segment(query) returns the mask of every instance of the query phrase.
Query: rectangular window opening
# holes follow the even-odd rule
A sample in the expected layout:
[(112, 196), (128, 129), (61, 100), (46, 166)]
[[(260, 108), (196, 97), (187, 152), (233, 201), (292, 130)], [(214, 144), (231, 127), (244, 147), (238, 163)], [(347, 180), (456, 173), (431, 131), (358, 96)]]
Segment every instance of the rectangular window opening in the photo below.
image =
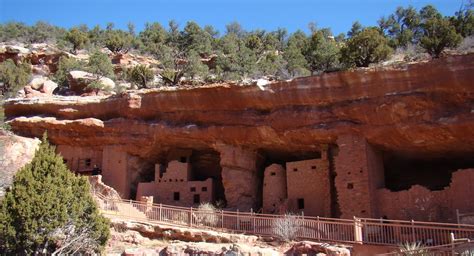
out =
[(198, 194), (194, 194), (193, 199), (194, 204), (200, 204), (201, 200), (200, 202), (200, 195)]
[(305, 205), (304, 204), (304, 200), (303, 198), (299, 198), (297, 199), (298, 209), (302, 210), (300, 209), (304, 209)]
[(173, 196), (174, 201), (179, 201), (180, 199), (180, 193), (179, 192), (175, 192), (174, 191)]

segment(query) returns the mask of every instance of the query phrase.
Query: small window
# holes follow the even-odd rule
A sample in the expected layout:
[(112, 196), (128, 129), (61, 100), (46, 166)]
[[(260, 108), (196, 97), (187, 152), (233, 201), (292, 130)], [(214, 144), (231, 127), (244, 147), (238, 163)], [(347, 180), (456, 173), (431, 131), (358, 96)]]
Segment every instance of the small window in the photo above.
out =
[(202, 192), (207, 192), (207, 187), (202, 187), (201, 191), (202, 189)]
[(296, 168), (294, 168), (293, 171), (296, 172), (299, 170)]
[(186, 163), (187, 162), (187, 158), (183, 156), (184, 157), (180, 157), (180, 162), (182, 163)]
[(172, 182), (172, 179), (169, 179), (169, 182)]
[(196, 190), (196, 188), (195, 187), (191, 187), (190, 190), (191, 192), (195, 192)]
[(184, 179), (180, 179), (181, 182), (184, 182)]
[(201, 200), (200, 202), (200, 195), (198, 194), (194, 194), (193, 199), (194, 204), (200, 204)]
[(179, 201), (180, 199), (180, 193), (179, 192), (175, 192), (174, 191), (173, 196), (174, 201)]
[(315, 170), (316, 168), (316, 166), (311, 166), (311, 169)]
[(297, 199), (298, 209), (304, 209), (305, 205), (304, 207), (304, 200), (303, 198), (299, 198)]
[(91, 165), (91, 159), (89, 158), (85, 160), (85, 165), (88, 167), (92, 166)]
[(272, 176), (276, 176), (276, 173), (275, 172), (271, 172), (270, 176), (271, 175)]
[(354, 187), (353, 183), (348, 183), (347, 185), (347, 189), (353, 189)]

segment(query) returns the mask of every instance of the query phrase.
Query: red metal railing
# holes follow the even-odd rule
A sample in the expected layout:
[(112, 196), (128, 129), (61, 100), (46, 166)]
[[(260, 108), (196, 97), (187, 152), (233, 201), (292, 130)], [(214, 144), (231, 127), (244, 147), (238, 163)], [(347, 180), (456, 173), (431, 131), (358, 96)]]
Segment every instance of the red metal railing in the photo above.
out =
[[(293, 216), (291, 220), (298, 238), (319, 241), (325, 241), (387, 245), (398, 245), (408, 242), (414, 243), (418, 242), (426, 246), (437, 246), (451, 243), (450, 234), (453, 233), (455, 238), (474, 238), (474, 225), (412, 221), (377, 219), (366, 218), (342, 219), (318, 217)], [(249, 212), (217, 211), (201, 211), (195, 208), (191, 208), (156, 204), (146, 204), (139, 201), (111, 199), (97, 195), (100, 207), (105, 215), (154, 223), (158, 223), (179, 226), (195, 227), (234, 232), (276, 236), (274, 228), (277, 222), (286, 216), (281, 215), (259, 214)]]

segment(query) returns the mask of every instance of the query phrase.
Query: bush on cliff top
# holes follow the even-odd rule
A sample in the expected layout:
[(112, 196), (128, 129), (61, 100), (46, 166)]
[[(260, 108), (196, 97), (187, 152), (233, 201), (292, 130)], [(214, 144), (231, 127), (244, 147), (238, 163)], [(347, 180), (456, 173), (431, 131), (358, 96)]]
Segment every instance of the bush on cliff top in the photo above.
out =
[(55, 148), (48, 143), (45, 136), (32, 161), (17, 172), (12, 187), (8, 190), (0, 204), (0, 255), (18, 255), (49, 254), (61, 248), (61, 253), (67, 254), (74, 252), (84, 254), (96, 252), (100, 252), (107, 241), (109, 236), (109, 225), (107, 220), (100, 215), (95, 202), (90, 192), (89, 182), (83, 177), (78, 177), (68, 170), (61, 157), (55, 153)]

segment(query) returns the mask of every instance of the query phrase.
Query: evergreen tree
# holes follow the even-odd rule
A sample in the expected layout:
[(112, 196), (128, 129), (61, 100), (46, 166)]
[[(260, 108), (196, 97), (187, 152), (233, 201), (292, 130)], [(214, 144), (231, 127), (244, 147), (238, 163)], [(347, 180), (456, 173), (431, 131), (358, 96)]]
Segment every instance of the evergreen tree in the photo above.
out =
[(119, 53), (127, 53), (130, 49), (132, 46), (134, 39), (134, 37), (128, 33), (124, 31), (120, 30), (110, 30), (112, 31), (107, 31), (105, 34), (105, 46), (111, 51), (116, 54)]
[(74, 54), (77, 53), (77, 50), (84, 48), (87, 43), (88, 43), (88, 34), (82, 31), (78, 28), (71, 28), (66, 35), (66, 40), (72, 44), (72, 51)]
[(439, 57), (439, 56), (444, 49), (448, 47), (454, 47), (458, 45), (461, 41), (462, 37), (456, 33), (454, 26), (450, 23), (448, 19), (439, 17), (433, 17), (428, 19), (427, 19), (423, 25), (423, 36), (420, 42), (422, 47), (431, 55), (435, 57)]
[(395, 13), (388, 16), (387, 18), (383, 17), (378, 21), (380, 29), (389, 36), (392, 47), (405, 47), (409, 44), (416, 43), (420, 36), (420, 20), (421, 18), (414, 7), (410, 6), (406, 8), (400, 7), (396, 9)]
[(293, 43), (290, 42), (288, 46), (284, 52), (283, 57), (287, 63), (286, 65), (286, 69), (287, 69), (291, 77), (305, 76), (310, 74), (309, 70), (307, 68), (307, 62), (299, 47), (297, 42)]
[(184, 76), (186, 76), (190, 78), (194, 81), (199, 78), (203, 80), (206, 78), (209, 72), (208, 66), (202, 63), (201, 58), (198, 53), (194, 51), (190, 51), (187, 55), (187, 61), (186, 65), (184, 69)]
[(112, 63), (107, 54), (103, 53), (99, 51), (95, 51), (89, 58), (88, 65), (86, 69), (91, 73), (95, 75), (95, 80), (90, 83), (86, 88), (92, 89), (97, 92), (100, 90), (108, 90), (112, 89), (105, 86), (100, 80), (102, 77), (114, 78), (114, 72)]
[(392, 52), (392, 50), (388, 44), (388, 40), (383, 36), (377, 28), (373, 27), (369, 27), (364, 29), (348, 40), (346, 46), (342, 48), (341, 52), (342, 54), (341, 59), (347, 66), (368, 67), (372, 63), (376, 63), (380, 61), (384, 60), (388, 58)]
[(463, 7), (458, 11), (455, 14), (455, 16), (451, 17), (451, 23), (455, 26), (457, 33), (458, 33), (464, 37), (466, 37), (474, 35), (474, 13), (473, 6), (474, 8), (474, 3), (472, 0)]
[(356, 35), (362, 31), (363, 27), (359, 21), (354, 21), (356, 22), (353, 22), (352, 26), (350, 30), (350, 31), (347, 32), (347, 36), (350, 38)]
[(111, 61), (107, 55), (107, 54), (103, 53), (99, 51), (95, 51), (94, 53), (90, 55), (87, 70), (88, 71), (98, 76), (99, 78), (104, 77), (113, 78), (114, 76), (114, 70)]
[(84, 70), (86, 65), (80, 61), (75, 59), (76, 58), (70, 58), (65, 56), (61, 56), (58, 62), (58, 69), (55, 73), (53, 79), (60, 86), (68, 87), (67, 86), (67, 75), (68, 75), (70, 71), (79, 70)]
[[(32, 161), (17, 172), (12, 186), (6, 193), (4, 198), (0, 203), (0, 255), (28, 255), (50, 253), (62, 246), (66, 246), (64, 253), (70, 250), (83, 254), (96, 252), (100, 252), (108, 240), (109, 234), (108, 222), (99, 212), (90, 192), (90, 187), (85, 177), (78, 177), (68, 170), (61, 157), (55, 153), (55, 148), (49, 144), (44, 136), (43, 140), (36, 152)], [(70, 238), (78, 238), (74, 240)]]
[(199, 55), (208, 56), (212, 53), (212, 41), (211, 35), (206, 32), (207, 31), (202, 30), (198, 24), (194, 22), (188, 22), (185, 27), (182, 34), (182, 41), (183, 45), (182, 47), (184, 51), (189, 52), (193, 51), (199, 54)]
[(307, 48), (306, 47), (305, 56), (310, 68), (311, 73), (328, 71), (333, 70), (337, 68), (339, 64), (340, 50), (335, 41), (331, 38), (327, 32), (325, 33), (322, 31), (317, 31), (312, 35)]
[(1, 63), (0, 64), (0, 92), (2, 96), (10, 97), (16, 93), (24, 86), (29, 82), (31, 75), (31, 66), (27, 63), (20, 63), (17, 65), (12, 59), (8, 59)]
[(161, 25), (160, 23), (146, 23), (144, 30), (140, 32), (138, 37), (141, 42), (143, 46), (143, 51), (148, 53), (157, 54), (163, 44), (164, 45), (168, 37), (167, 32)]

